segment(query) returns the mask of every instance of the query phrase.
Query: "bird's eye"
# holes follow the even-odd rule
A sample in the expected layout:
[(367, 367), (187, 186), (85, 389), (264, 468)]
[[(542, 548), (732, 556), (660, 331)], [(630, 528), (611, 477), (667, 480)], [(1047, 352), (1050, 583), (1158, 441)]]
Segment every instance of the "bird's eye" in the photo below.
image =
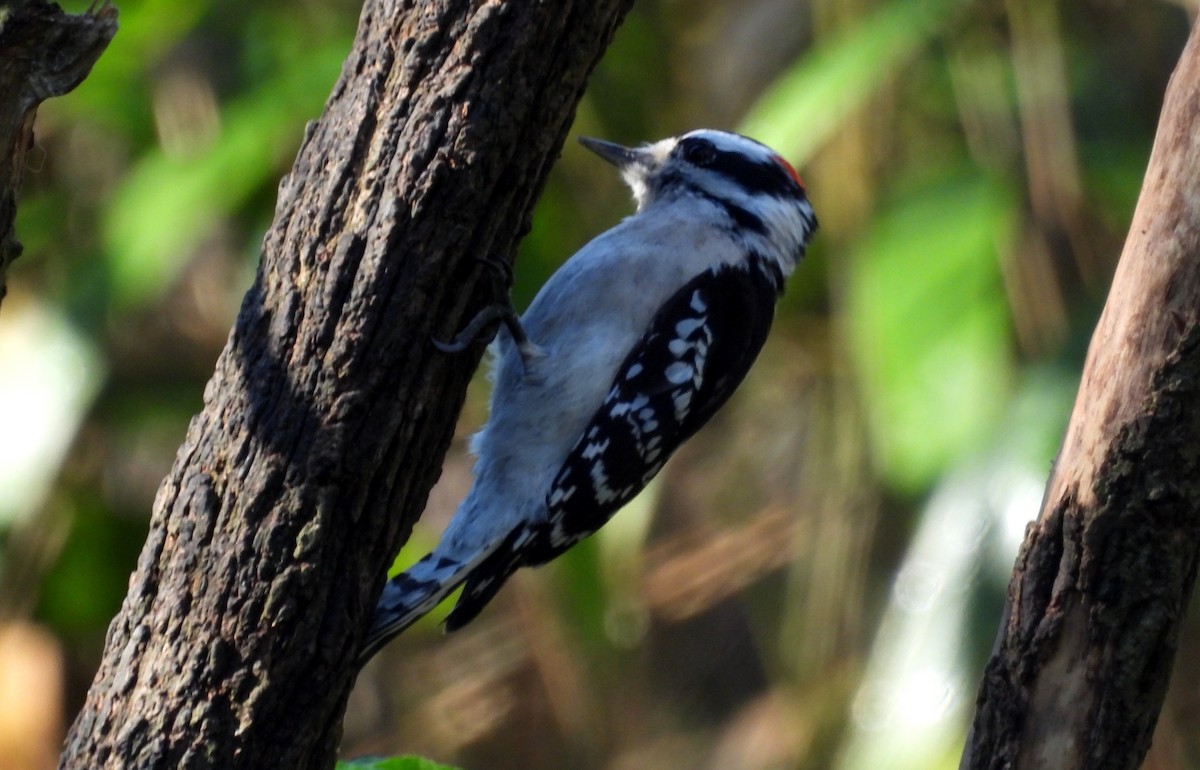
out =
[(684, 160), (696, 166), (707, 166), (716, 159), (716, 150), (713, 144), (703, 139), (689, 139), (681, 144), (681, 155)]

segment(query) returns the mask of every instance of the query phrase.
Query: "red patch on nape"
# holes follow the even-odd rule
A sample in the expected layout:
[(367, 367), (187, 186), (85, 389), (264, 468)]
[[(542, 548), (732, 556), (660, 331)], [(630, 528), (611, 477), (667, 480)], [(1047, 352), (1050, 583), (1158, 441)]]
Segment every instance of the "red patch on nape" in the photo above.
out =
[(782, 156), (774, 155), (774, 160), (788, 173), (791, 178), (799, 184), (801, 188), (806, 188), (804, 181), (794, 167), (785, 159)]

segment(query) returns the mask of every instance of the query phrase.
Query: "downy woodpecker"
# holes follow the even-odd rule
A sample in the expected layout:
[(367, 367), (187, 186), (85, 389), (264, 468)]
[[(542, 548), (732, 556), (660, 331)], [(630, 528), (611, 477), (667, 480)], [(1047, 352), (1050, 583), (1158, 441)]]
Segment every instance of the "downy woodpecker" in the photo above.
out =
[(586, 137), (581, 143), (618, 168), (636, 200), (637, 212), (584, 246), (548, 280), (519, 321), (509, 305), (484, 310), (459, 339), (500, 318), (509, 330), (494, 342), (494, 383), (488, 423), (473, 439), (474, 483), (433, 552), (385, 585), (361, 654), (363, 661), (465, 582), (464, 590), (444, 625), (454, 631), (476, 616), (518, 567), (545, 564), (600, 528), (657, 474), (672, 453), (714, 415), (744, 378), (766, 339), (778, 297), (818, 225), (799, 175), (781, 156), (754, 140), (721, 131), (699, 130), (633, 149)]

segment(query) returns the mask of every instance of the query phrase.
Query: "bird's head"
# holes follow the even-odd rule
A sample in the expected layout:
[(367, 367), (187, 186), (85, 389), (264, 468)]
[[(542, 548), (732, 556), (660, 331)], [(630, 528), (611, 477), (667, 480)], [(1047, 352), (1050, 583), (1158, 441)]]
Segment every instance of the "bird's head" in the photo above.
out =
[(708, 200), (720, 206), (728, 218), (728, 229), (737, 231), (749, 241), (763, 240), (796, 259), (803, 254), (806, 243), (818, 226), (800, 176), (784, 158), (770, 148), (746, 136), (710, 129), (702, 129), (641, 146), (629, 147), (587, 137), (579, 139), (583, 145), (617, 167), (632, 190), (639, 212), (659, 202), (690, 196)]

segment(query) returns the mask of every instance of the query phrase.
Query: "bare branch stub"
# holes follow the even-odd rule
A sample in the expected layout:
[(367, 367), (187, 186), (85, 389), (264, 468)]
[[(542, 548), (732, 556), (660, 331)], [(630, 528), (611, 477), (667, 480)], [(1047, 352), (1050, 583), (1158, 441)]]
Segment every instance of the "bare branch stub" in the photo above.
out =
[(117, 10), (106, 1), (83, 14), (66, 14), (57, 5), (40, 0), (27, 0), (19, 3), (8, 3), (0, 12), (0, 302), (6, 293), (7, 268), (21, 254), (21, 246), (13, 230), (19, 191), (27, 152), (33, 141), (33, 123), (37, 107), (48, 98), (65, 94), (82, 82), (117, 31)]

